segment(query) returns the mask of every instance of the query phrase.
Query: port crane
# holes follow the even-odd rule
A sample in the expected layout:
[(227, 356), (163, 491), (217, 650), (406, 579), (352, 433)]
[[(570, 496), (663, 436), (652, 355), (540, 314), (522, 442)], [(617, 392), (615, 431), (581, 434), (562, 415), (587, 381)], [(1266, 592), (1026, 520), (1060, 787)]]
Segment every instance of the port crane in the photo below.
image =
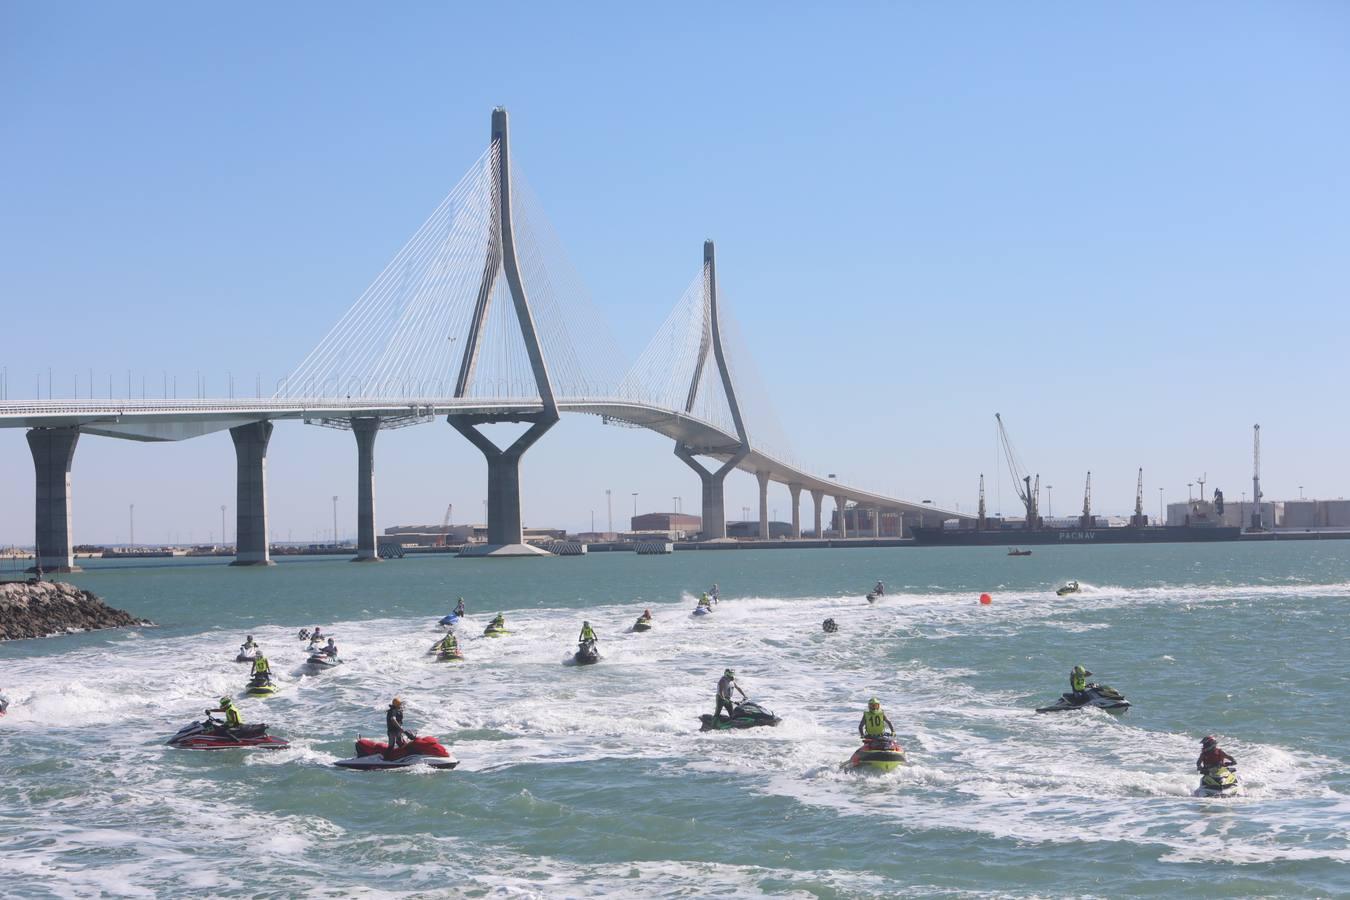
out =
[(1095, 519), (1091, 512), (1091, 472), (1087, 471), (1082, 514), (1080, 518), (1080, 524), (1082, 528), (1087, 529), (1095, 527)]
[(1138, 470), (1134, 515), (1131, 524), (1135, 527), (1143, 527), (1147, 525), (1147, 519), (1143, 510), (1143, 485), (1142, 466)]
[(996, 419), (1001, 443), (1016, 490), (1026, 510), (1026, 529), (1037, 529), (1040, 525), (1040, 518), (1038, 513), (1039, 493), (1039, 475), (1035, 476), (1034, 487), (1032, 476), (1025, 471), (1008, 435), (1000, 414), (996, 412)]
[(449, 532), (448, 530), (452, 514), (453, 506), (453, 502), (447, 505), (441, 529), (441, 535), (440, 546), (444, 547), (448, 545)]

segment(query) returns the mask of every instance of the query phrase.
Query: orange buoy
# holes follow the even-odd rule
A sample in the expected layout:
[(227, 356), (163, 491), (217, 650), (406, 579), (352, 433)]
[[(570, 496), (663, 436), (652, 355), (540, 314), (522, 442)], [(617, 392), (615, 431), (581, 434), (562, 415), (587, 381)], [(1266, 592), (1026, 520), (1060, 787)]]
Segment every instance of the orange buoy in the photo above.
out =
[(982, 593), (979, 597), (980, 604), (985, 605), (990, 605), (992, 602), (992, 598), (990, 594), (986, 593)]

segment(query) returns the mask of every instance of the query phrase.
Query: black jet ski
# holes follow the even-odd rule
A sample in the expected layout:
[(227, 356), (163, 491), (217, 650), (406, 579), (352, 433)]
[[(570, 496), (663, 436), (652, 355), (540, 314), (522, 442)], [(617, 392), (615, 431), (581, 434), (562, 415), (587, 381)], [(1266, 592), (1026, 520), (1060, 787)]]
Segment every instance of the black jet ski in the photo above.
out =
[(890, 771), (907, 763), (905, 752), (892, 734), (864, 738), (862, 745), (842, 767), (846, 770), (861, 770)]
[(636, 621), (632, 629), (635, 632), (646, 632), (651, 630), (652, 626), (652, 619), (645, 617), (639, 617)]
[(1082, 694), (1064, 693), (1055, 703), (1036, 709), (1038, 713), (1073, 710), (1089, 707), (1099, 708), (1115, 713), (1123, 713), (1131, 706), (1130, 702), (1117, 691), (1109, 686), (1090, 683)]
[(203, 750), (235, 749), (256, 747), (266, 749), (286, 749), (289, 745), (289, 741), (267, 734), (267, 724), (247, 724), (234, 729), (226, 729), (217, 720), (209, 719), (202, 722), (195, 722), (183, 727), (165, 743), (180, 749)]
[(753, 701), (747, 700), (735, 707), (730, 719), (720, 716), (715, 719), (711, 714), (704, 714), (700, 716), (703, 731), (737, 729), (764, 726), (777, 726), (782, 720), (770, 711)]
[(1206, 770), (1203, 774), (1200, 784), (1196, 792), (1196, 796), (1230, 796), (1238, 792), (1238, 782), (1235, 765), (1218, 767)]
[(306, 668), (309, 672), (316, 673), (340, 665), (342, 661), (335, 656), (331, 656), (321, 651), (313, 651), (309, 655), (305, 663)]
[(434, 769), (454, 769), (459, 761), (434, 736), (419, 736), (400, 747), (390, 749), (386, 743), (359, 738), (355, 742), (356, 757), (335, 761), (336, 766), (352, 769), (369, 770), (382, 770), (424, 765)]
[(269, 697), (277, 693), (279, 689), (275, 684), (269, 674), (264, 673), (251, 678), (246, 687), (245, 692), (248, 696), (265, 697)]
[(1069, 582), (1056, 590), (1056, 595), (1061, 597), (1070, 594), (1081, 592), (1081, 586), (1076, 580)]
[(840, 629), (833, 618), (827, 618), (822, 624), (823, 630), (827, 633), (835, 633)]
[(597, 641), (591, 640), (587, 640), (579, 644), (577, 650), (572, 657), (576, 665), (588, 665), (597, 663), (601, 660), (601, 655), (598, 649)]
[(866, 596), (866, 598), (869, 603), (873, 603), (877, 600), (879, 595), (875, 592), (869, 592)]

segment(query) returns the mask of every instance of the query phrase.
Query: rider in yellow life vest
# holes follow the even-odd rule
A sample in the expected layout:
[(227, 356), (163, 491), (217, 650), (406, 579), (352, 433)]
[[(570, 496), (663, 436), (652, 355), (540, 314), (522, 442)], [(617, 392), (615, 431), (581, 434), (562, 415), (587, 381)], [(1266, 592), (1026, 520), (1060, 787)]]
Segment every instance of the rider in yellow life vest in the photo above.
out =
[(860, 737), (866, 738), (871, 737), (879, 737), (889, 733), (895, 733), (893, 725), (882, 709), (878, 698), (872, 697), (868, 703), (868, 708), (861, 720), (858, 727)]
[(258, 654), (253, 662), (251, 673), (253, 677), (266, 676), (270, 676), (270, 664), (259, 648)]
[(1086, 692), (1087, 686), (1087, 677), (1093, 674), (1081, 665), (1075, 665), (1071, 672), (1071, 689), (1075, 696), (1081, 696)]
[(697, 605), (700, 607), (711, 608), (712, 604), (708, 594), (706, 592), (701, 595)]
[(584, 643), (588, 641), (596, 641), (598, 640), (594, 631), (588, 621), (584, 621), (578, 639), (578, 643)]
[(206, 710), (208, 716), (215, 713), (222, 713), (224, 716), (223, 728), (227, 730), (239, 728), (243, 724), (241, 716), (229, 697), (221, 697), (219, 701), (219, 708)]
[(458, 650), (457, 639), (454, 632), (446, 634), (438, 644), (436, 649), (440, 652), (445, 652), (452, 653)]

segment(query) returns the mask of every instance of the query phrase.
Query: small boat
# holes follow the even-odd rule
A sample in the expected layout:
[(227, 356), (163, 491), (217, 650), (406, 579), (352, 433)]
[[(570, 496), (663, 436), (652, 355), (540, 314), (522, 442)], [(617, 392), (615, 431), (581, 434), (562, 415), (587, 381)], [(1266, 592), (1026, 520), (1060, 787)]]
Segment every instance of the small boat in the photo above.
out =
[(1029, 550), (1024, 550), (1016, 548), (1009, 548), (1007, 555), (1009, 556), (1016, 557), (1031, 556), (1033, 551)]

